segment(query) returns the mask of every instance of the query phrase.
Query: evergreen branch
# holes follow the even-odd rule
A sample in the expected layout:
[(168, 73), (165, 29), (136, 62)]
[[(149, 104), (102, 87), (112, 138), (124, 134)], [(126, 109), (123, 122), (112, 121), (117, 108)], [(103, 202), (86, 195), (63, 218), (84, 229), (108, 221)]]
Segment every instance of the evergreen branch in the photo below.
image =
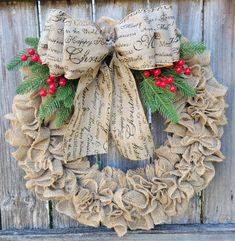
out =
[(55, 119), (56, 127), (59, 128), (60, 128), (68, 119), (71, 113), (72, 109), (72, 108), (61, 107), (57, 112), (56, 121)]
[(42, 119), (46, 119), (44, 118), (50, 117), (55, 114), (58, 109), (61, 108), (62, 104), (56, 97), (57, 96), (50, 96), (46, 99), (45, 103), (44, 103), (40, 106), (39, 113), (39, 117)]
[(199, 54), (203, 53), (206, 49), (206, 47), (204, 43), (188, 42), (181, 42), (180, 47), (180, 57), (183, 58), (189, 58), (195, 55), (195, 54)]
[(180, 94), (187, 97), (191, 97), (195, 96), (196, 93), (193, 87), (187, 83), (184, 79), (180, 78), (175, 78), (174, 84), (177, 88), (178, 91), (179, 89)]
[(35, 49), (37, 49), (39, 41), (39, 38), (35, 37), (26, 37), (25, 39), (25, 43), (30, 46), (34, 48)]
[(47, 65), (42, 65), (38, 63), (34, 63), (31, 67), (30, 65), (30, 70), (33, 74), (45, 77), (45, 78), (49, 76), (49, 69)]
[(21, 50), (23, 51), (19, 52), (20, 53), (16, 55), (10, 62), (10, 63), (7, 64), (7, 68), (9, 71), (18, 70), (23, 67), (25, 66), (29, 66), (31, 62), (30, 58), (27, 59), (27, 61), (22, 61), (20, 57), (21, 57), (22, 54), (27, 54), (27, 50)]
[(69, 96), (71, 96), (73, 91), (72, 84), (70, 82), (72, 81), (67, 81), (67, 84), (66, 85), (62, 87), (58, 87), (56, 93), (55, 93), (58, 99), (58, 100), (62, 100), (63, 101)]
[(171, 69), (163, 68), (162, 71), (162, 76), (165, 77), (173, 77), (174, 79), (174, 84), (177, 88), (177, 89), (182, 95), (187, 97), (187, 96), (191, 97), (196, 95), (194, 94), (196, 94), (194, 89), (191, 85), (187, 83), (186, 79), (185, 79), (175, 72), (175, 70)]
[(45, 79), (40, 77), (41, 76), (31, 76), (29, 77), (18, 85), (16, 91), (17, 94), (24, 94), (34, 90), (44, 85), (45, 81)]
[(176, 123), (180, 120), (175, 109), (173, 105), (172, 100), (173, 94), (167, 90), (165, 89), (161, 89), (154, 86), (154, 81), (150, 78), (145, 78), (140, 84), (140, 91), (143, 97), (145, 105), (150, 108), (151, 108), (152, 113), (158, 110), (163, 116), (164, 117), (168, 119), (174, 123)]

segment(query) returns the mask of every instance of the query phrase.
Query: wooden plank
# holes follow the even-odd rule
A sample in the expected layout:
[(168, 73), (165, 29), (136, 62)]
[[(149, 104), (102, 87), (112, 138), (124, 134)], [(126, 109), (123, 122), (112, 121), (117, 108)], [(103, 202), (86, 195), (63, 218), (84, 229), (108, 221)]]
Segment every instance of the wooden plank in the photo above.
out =
[(235, 58), (234, 54), (235, 46), (235, 1), (227, 0), (209, 0), (205, 1), (204, 16), (204, 40), (209, 49), (211, 49), (212, 59), (211, 57), (212, 66), (215, 76), (220, 82), (228, 86), (228, 92), (226, 98), (227, 103), (229, 104), (229, 108), (226, 113), (228, 120), (228, 124), (224, 130), (224, 135), (222, 141), (222, 150), (226, 157), (223, 163), (216, 164), (216, 176), (207, 190), (205, 190), (205, 199), (204, 222), (209, 223), (222, 223), (235, 222), (235, 177), (234, 173), (235, 167), (235, 115), (234, 107), (235, 101), (235, 78), (234, 80), (235, 72)]
[[(63, 10), (67, 13), (74, 17), (76, 19), (92, 19), (92, 13), (91, 2), (88, 0), (75, 0), (69, 1), (71, 0), (64, 1), (66, 0), (58, 1), (43, 1), (45, 0), (41, 1), (40, 10), (40, 16), (41, 22), (40, 27), (41, 25), (41, 31), (43, 28), (48, 14), (50, 9), (59, 9)], [(52, 203), (51, 212), (51, 224), (53, 228), (54, 228), (77, 227), (82, 226), (76, 221), (66, 216), (59, 213), (55, 210), (55, 203)]]
[[(5, 140), (4, 133), (9, 127), (9, 122), (1, 118), (0, 123), (1, 133), (0, 138), (0, 169), (1, 173), (0, 177), (1, 187), (0, 185), (1, 219), (2, 229), (17, 228), (47, 228), (49, 223), (48, 219), (47, 202), (43, 203), (36, 199), (25, 187), (25, 182), (23, 179), (24, 174), (22, 170), (20, 170), (16, 161), (11, 157), (11, 153), (13, 150)], [(0, 70), (0, 76), (1, 92), (0, 96), (1, 100), (0, 116), (3, 117), (6, 113), (11, 112), (11, 106), (13, 98), (15, 94), (16, 85), (21, 81), (20, 73), (7, 72), (6, 65), (12, 57), (22, 49), (25, 48), (24, 39), (27, 36), (37, 36), (37, 19), (35, 5), (33, 1), (27, 2), (25, 1), (19, 2), (14, 1), (9, 3), (3, 2), (0, 3)]]
[[(161, 1), (163, 0), (156, 1), (150, 0), (150, 6), (155, 7), (161, 4), (168, 4), (172, 5), (174, 14), (176, 18), (177, 27), (179, 28), (183, 35), (187, 37), (193, 41), (202, 41), (202, 31), (203, 33), (202, 24), (202, 17), (203, 1), (201, 0), (192, 1), (180, 0), (173, 0), (171, 1), (167, 0)], [(189, 204), (189, 207), (185, 213), (180, 216), (169, 219), (168, 223), (200, 223), (201, 207), (201, 193), (198, 193), (191, 201)], [(152, 128), (154, 135), (155, 146), (159, 146), (163, 144), (166, 139), (166, 134), (167, 133), (163, 132), (164, 126), (164, 120), (159, 113), (155, 114), (155, 112), (152, 117)]]
[(94, 240), (101, 241), (119, 241), (117, 240), (136, 241), (148, 240), (163, 241), (175, 240), (188, 241), (207, 241), (211, 240), (218, 241), (222, 240), (225, 241), (233, 241), (235, 238), (235, 224), (231, 225), (165, 225), (159, 226), (157, 230), (151, 231), (130, 231), (122, 238), (120, 238), (112, 231), (104, 229), (100, 230), (101, 231), (96, 233), (97, 229), (84, 229), (84, 228), (69, 230), (68, 229), (50, 230), (46, 232), (42, 230), (35, 232), (27, 230), (8, 232), (0, 232), (0, 241), (32, 241), (30, 240), (39, 241), (58, 241), (58, 239), (61, 241), (90, 241)]

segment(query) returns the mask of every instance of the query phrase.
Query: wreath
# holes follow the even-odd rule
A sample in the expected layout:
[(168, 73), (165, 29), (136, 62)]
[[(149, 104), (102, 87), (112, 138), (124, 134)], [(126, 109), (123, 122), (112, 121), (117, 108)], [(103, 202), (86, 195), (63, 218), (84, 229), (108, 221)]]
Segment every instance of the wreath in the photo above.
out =
[[(24, 80), (17, 88), (17, 94), (14, 98), (12, 112), (5, 117), (11, 121), (11, 128), (6, 133), (6, 138), (12, 146), (17, 147), (13, 156), (25, 172), (26, 186), (42, 200), (56, 200), (56, 210), (84, 224), (96, 227), (103, 225), (109, 228), (114, 228), (119, 236), (125, 235), (128, 228), (132, 230), (141, 229), (148, 230), (174, 216), (181, 214), (186, 208), (193, 195), (206, 187), (215, 175), (213, 163), (222, 161), (224, 157), (220, 150), (221, 144), (220, 140), (226, 120), (224, 113), (226, 106), (224, 99), (226, 88), (215, 80), (210, 67), (210, 55), (204, 44), (190, 42), (182, 36), (175, 26), (175, 21), (169, 6), (162, 6), (154, 9), (139, 10), (130, 14), (118, 23), (108, 18), (102, 18), (98, 25), (93, 23), (75, 20), (60, 10), (52, 10), (40, 39), (29, 37), (24, 41), (31, 47), (19, 53), (8, 65), (9, 70), (20, 69), (24, 75)], [(151, 163), (145, 167), (134, 170), (129, 169), (126, 173), (119, 169), (108, 166), (101, 170), (99, 163), (91, 165), (87, 158), (88, 155), (106, 153), (108, 138), (110, 133), (122, 155), (132, 160), (151, 158)], [(140, 91), (144, 104), (153, 112), (159, 111), (166, 118), (165, 129), (168, 135), (164, 144), (158, 148), (154, 149), (151, 135), (140, 100), (135, 80), (140, 83)]]

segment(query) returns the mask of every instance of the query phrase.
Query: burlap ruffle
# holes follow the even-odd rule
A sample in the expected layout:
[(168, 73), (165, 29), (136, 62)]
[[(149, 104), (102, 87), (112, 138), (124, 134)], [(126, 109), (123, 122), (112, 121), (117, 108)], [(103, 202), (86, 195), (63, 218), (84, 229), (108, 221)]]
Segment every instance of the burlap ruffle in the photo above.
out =
[(186, 209), (189, 201), (195, 193), (205, 188), (213, 178), (215, 173), (213, 162), (221, 162), (224, 157), (220, 150), (221, 146), (220, 139), (223, 132), (222, 126), (226, 124), (226, 119), (224, 112), (226, 106), (224, 98), (227, 89), (216, 81), (210, 67), (210, 53), (204, 53), (186, 61), (192, 69), (193, 76), (184, 76), (196, 88), (196, 97), (186, 99), (178, 96), (175, 102), (181, 118), (179, 124), (166, 123), (166, 131), (169, 135), (164, 145), (157, 149), (154, 163), (136, 170), (129, 170), (125, 173), (118, 169), (109, 166), (99, 171), (95, 165), (91, 166), (88, 160), (84, 158), (66, 162), (63, 159), (63, 136), (66, 130), (66, 126), (60, 129), (56, 129), (53, 120), (46, 125), (42, 125), (37, 117), (37, 112), (42, 99), (35, 93), (23, 96), (15, 96), (13, 104), (13, 113), (7, 115), (12, 127), (6, 133), (6, 139), (18, 149), (13, 153), (14, 158), (18, 160), (20, 167), (24, 169), (27, 188), (33, 191), (41, 200), (58, 200), (56, 208), (59, 212), (67, 215), (86, 225), (97, 227), (102, 224), (110, 228), (114, 228), (119, 236), (124, 235), (128, 229), (143, 229), (147, 230), (153, 228), (155, 224), (163, 223), (169, 217), (178, 215)]

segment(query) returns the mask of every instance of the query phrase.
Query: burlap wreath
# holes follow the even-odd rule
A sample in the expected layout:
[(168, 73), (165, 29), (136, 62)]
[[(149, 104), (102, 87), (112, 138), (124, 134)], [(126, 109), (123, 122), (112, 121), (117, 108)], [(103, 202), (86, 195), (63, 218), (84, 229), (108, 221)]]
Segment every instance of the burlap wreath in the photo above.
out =
[(215, 173), (213, 162), (221, 162), (225, 158), (220, 150), (221, 146), (220, 139), (223, 133), (223, 126), (227, 123), (224, 113), (226, 106), (224, 99), (227, 89), (214, 78), (210, 66), (210, 55), (208, 51), (200, 55), (196, 55), (190, 59), (186, 59), (186, 64), (192, 68), (192, 76), (185, 76), (185, 80), (196, 89), (196, 97), (186, 98), (176, 95), (175, 105), (180, 116), (179, 124), (174, 124), (167, 122), (165, 131), (169, 134), (165, 144), (155, 150), (155, 161), (144, 168), (129, 170), (125, 173), (118, 169), (108, 166), (101, 170), (95, 165), (91, 166), (86, 157), (73, 160), (64, 160), (63, 137), (67, 130), (67, 124), (59, 129), (55, 127), (54, 120), (49, 120), (43, 124), (38, 117), (38, 111), (42, 100), (37, 91), (28, 95), (16, 95), (13, 102), (13, 112), (5, 116), (10, 120), (12, 128), (6, 132), (6, 138), (12, 146), (18, 147), (13, 156), (25, 172), (26, 186), (42, 200), (57, 200), (56, 208), (59, 212), (67, 215), (83, 224), (96, 227), (104, 225), (115, 230), (119, 236), (125, 235), (128, 228), (149, 230), (156, 224), (164, 223), (169, 217), (181, 214), (187, 207), (189, 201), (195, 193), (205, 188), (213, 178)]
[(66, 130), (66, 126), (57, 130), (52, 120), (47, 126), (42, 126), (37, 116), (38, 109), (42, 100), (38, 93), (22, 96), (15, 96), (13, 104), (13, 113), (6, 115), (13, 127), (6, 132), (6, 139), (18, 149), (13, 153), (13, 157), (18, 160), (20, 167), (25, 171), (26, 187), (31, 190), (42, 200), (57, 200), (56, 208), (59, 212), (67, 215), (83, 224), (96, 227), (102, 224), (110, 228), (114, 228), (118, 235), (122, 236), (127, 232), (127, 228), (133, 229), (151, 229), (156, 224), (163, 223), (169, 217), (178, 215), (184, 211), (193, 195), (207, 186), (214, 176), (215, 172), (212, 162), (221, 162), (224, 157), (220, 150), (221, 146), (220, 139), (223, 133), (222, 126), (226, 124), (226, 119), (224, 112), (226, 106), (224, 98), (227, 89), (216, 81), (210, 67), (210, 56), (208, 52), (195, 56), (186, 62), (192, 69), (193, 75), (187, 80), (196, 88), (197, 96), (187, 99), (177, 97), (175, 103), (180, 114), (181, 119), (178, 124), (166, 123), (166, 131), (169, 135), (164, 145), (155, 150), (156, 158), (153, 163), (137, 170), (129, 170), (125, 173), (118, 169), (107, 166), (102, 170), (98, 170), (96, 165), (91, 166), (88, 160), (84, 158), (66, 162), (63, 159), (63, 136)]

